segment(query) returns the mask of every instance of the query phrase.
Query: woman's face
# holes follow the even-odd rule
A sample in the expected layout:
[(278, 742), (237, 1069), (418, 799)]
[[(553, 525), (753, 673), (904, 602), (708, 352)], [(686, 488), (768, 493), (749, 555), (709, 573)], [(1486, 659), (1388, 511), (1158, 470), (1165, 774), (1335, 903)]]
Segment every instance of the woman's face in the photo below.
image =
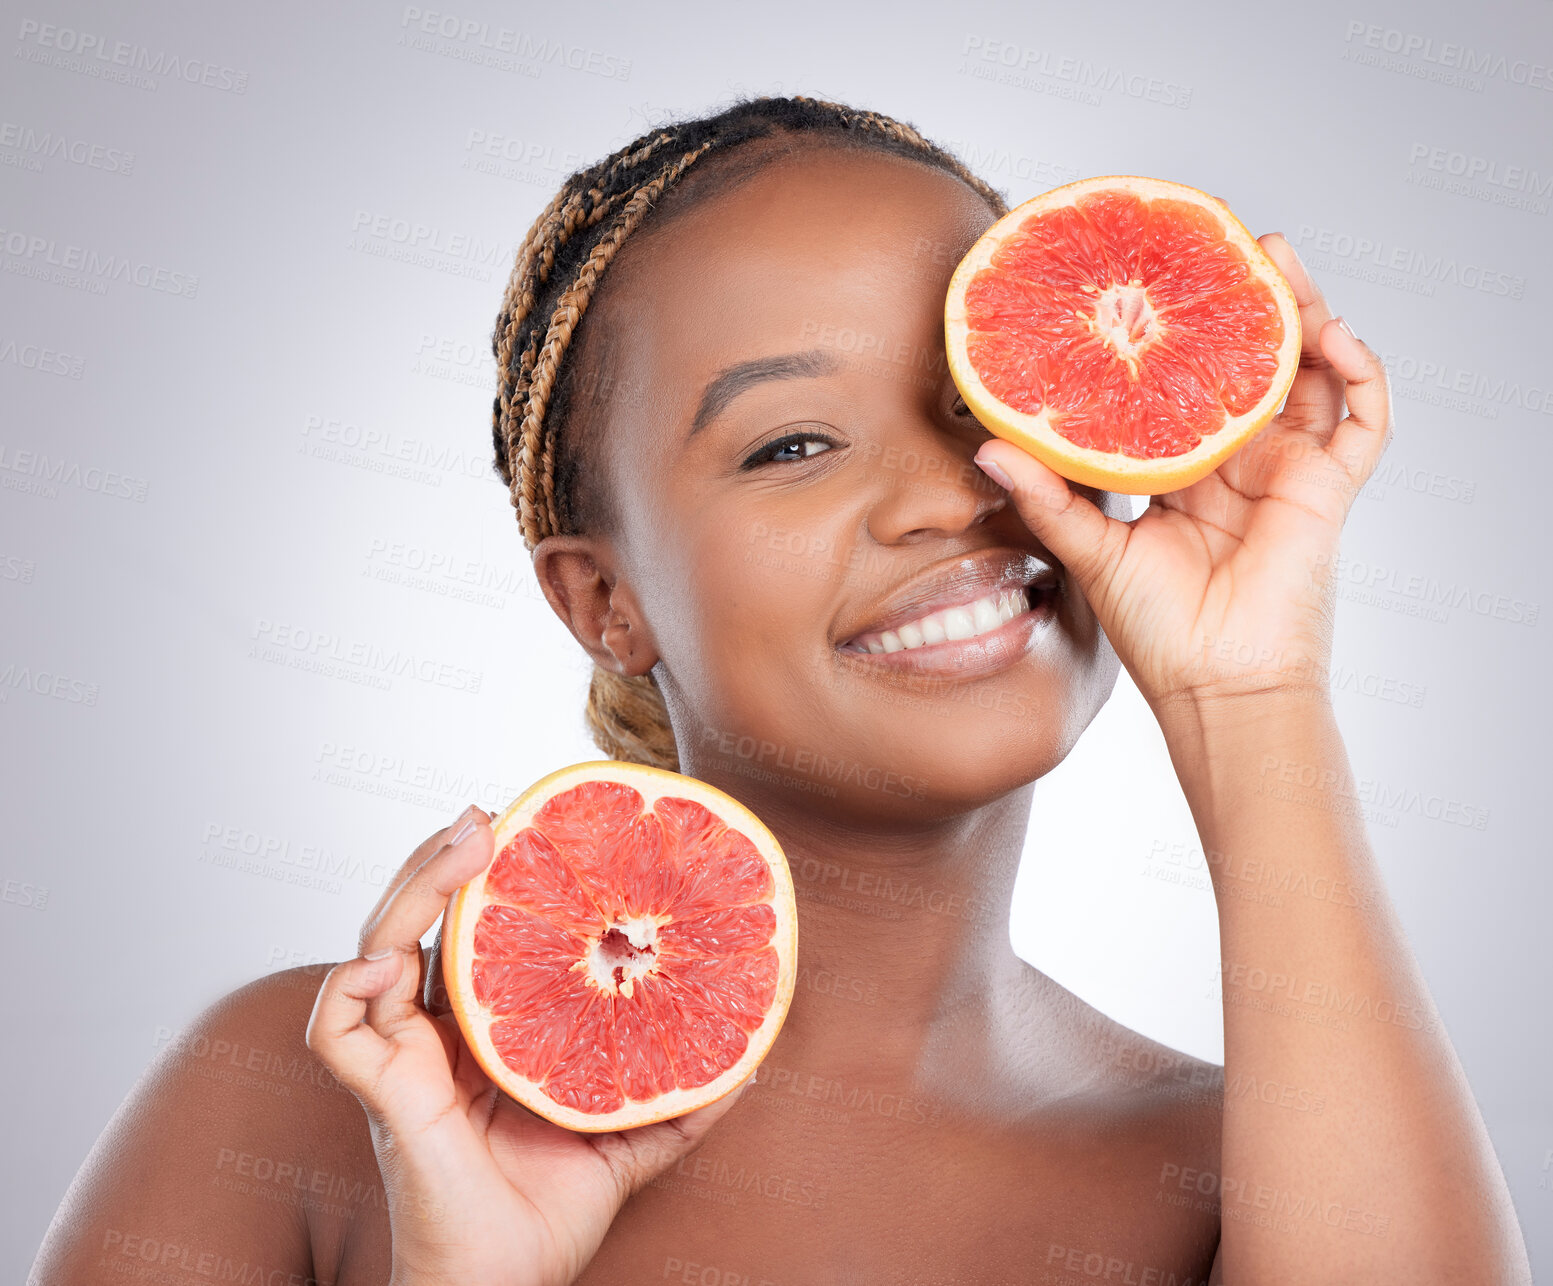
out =
[[(611, 349), (593, 388), (618, 520), (606, 557), (615, 580), (610, 606), (631, 619), (635, 674), (653, 665), (674, 719), (684, 771), (715, 781), (734, 773), (742, 795), (802, 801), (803, 808), (906, 821), (942, 817), (988, 801), (1047, 772), (1063, 758), (1112, 690), (1119, 665), (1086, 603), (971, 457), (988, 434), (963, 408), (947, 370), (942, 313), (951, 271), (996, 215), (952, 175), (887, 154), (810, 148), (774, 162), (752, 178), (624, 244), (599, 302)], [(1000, 623), (969, 605), (999, 595), (1021, 613)], [(1085, 490), (1110, 512), (1126, 517), (1125, 498)]]

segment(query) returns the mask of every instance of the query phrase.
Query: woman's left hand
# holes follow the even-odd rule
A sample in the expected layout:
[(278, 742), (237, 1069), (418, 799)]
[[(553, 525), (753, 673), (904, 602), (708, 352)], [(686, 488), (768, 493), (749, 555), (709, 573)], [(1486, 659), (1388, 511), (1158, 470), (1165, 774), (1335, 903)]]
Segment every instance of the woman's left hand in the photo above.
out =
[(1109, 516), (1051, 469), (1011, 442), (995, 439), (982, 445), (976, 458), (998, 464), (1013, 481), (1011, 496), (1023, 520), (1077, 583), (1123, 663), (1156, 713), (1179, 701), (1196, 702), (1285, 689), (1326, 694), (1339, 535), (1345, 516), (1393, 435), (1389, 384), (1380, 358), (1336, 320), (1285, 238), (1273, 232), (1258, 239), (1293, 287), (1302, 325), (1301, 363), (1281, 411), (1261, 432), (1208, 476), (1181, 490), (1153, 497), (1146, 511), (1129, 523)]

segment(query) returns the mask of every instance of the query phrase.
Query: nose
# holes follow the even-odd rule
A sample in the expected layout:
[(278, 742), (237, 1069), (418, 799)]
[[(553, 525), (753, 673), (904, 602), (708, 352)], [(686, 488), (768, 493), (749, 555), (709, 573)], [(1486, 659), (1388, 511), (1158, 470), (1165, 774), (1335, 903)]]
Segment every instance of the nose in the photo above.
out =
[(868, 514), (867, 525), (871, 537), (883, 546), (934, 535), (957, 535), (983, 522), (1007, 506), (1010, 497), (978, 468), (972, 456), (979, 441), (971, 442), (935, 426), (924, 426), (924, 430), (884, 444), (874, 467), (877, 497)]

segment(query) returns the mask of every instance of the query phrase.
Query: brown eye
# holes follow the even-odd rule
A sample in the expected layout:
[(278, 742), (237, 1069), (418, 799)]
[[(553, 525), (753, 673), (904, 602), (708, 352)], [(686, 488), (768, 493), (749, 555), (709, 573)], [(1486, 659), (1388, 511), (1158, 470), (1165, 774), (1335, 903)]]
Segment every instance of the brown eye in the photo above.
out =
[(792, 448), (802, 448), (809, 443), (820, 443), (823, 450), (833, 449), (837, 444), (826, 435), (808, 432), (792, 432), (767, 443), (756, 451), (743, 462), (742, 468), (751, 469), (768, 462), (784, 462), (804, 459), (823, 452), (803, 449), (795, 456), (783, 456), (779, 458), (777, 453)]

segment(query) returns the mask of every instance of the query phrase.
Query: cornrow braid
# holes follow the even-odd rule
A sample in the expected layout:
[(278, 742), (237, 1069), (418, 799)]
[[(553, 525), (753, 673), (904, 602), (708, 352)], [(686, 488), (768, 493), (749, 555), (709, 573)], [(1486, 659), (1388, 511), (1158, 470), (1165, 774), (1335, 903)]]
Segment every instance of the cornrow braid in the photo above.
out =
[[(910, 157), (940, 167), (974, 189), (998, 215), (1007, 211), (1005, 196), (976, 177), (951, 153), (930, 142), (907, 122), (818, 98), (759, 96), (740, 100), (714, 115), (662, 125), (567, 179), (530, 228), (517, 253), (491, 340), (499, 378), (491, 422), (496, 471), (507, 485), (525, 545), (531, 552), (546, 535), (585, 531), (590, 520), (579, 482), (580, 449), (565, 430), (576, 362), (565, 361), (600, 279), (620, 248), (679, 179), (703, 157), (727, 152), (750, 140), (781, 136), (811, 136)], [(664, 701), (651, 675), (625, 677), (595, 666), (585, 716), (593, 740), (608, 757), (678, 770), (678, 755)]]

